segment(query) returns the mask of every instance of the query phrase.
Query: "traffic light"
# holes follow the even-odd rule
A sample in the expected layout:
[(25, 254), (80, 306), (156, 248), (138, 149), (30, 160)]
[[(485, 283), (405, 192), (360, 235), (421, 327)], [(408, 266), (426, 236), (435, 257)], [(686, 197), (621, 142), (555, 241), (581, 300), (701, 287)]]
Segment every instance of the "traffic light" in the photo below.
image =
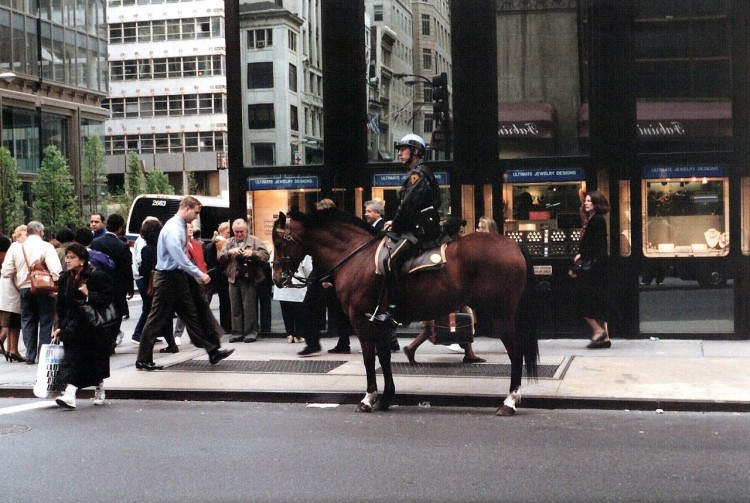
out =
[(449, 94), (447, 74), (444, 72), (434, 76), (431, 80), (433, 89), (433, 112), (438, 126), (446, 124), (448, 121), (450, 108), (449, 103)]

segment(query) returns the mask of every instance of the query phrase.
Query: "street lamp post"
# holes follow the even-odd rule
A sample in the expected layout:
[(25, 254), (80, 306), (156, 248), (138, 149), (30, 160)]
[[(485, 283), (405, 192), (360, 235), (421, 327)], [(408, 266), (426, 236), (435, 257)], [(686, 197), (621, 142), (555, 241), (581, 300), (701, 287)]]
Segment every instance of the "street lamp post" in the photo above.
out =
[[(431, 78), (416, 74), (409, 74), (397, 73), (393, 75), (394, 78), (401, 79), (409, 77), (423, 81), (432, 88), (433, 114), (436, 122), (436, 126), (433, 130), (431, 136), (431, 146), (437, 150), (443, 150), (447, 158), (450, 154), (450, 138), (451, 134), (449, 106), (449, 92), (447, 78), (447, 73), (443, 72)], [(410, 81), (411, 85), (416, 81)]]

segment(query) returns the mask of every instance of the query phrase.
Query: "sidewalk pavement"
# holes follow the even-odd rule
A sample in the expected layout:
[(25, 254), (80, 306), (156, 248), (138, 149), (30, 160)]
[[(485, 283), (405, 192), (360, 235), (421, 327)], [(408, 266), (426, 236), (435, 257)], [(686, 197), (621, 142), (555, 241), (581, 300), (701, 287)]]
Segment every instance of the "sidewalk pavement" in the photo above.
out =
[[(750, 341), (670, 340), (613, 340), (611, 349), (587, 350), (583, 339), (547, 339), (540, 341), (540, 377), (536, 382), (523, 379), (521, 408), (575, 408), (686, 411), (750, 412)], [(344, 355), (326, 353), (337, 341), (333, 338), (322, 338), (323, 353), (309, 358), (299, 358), (296, 354), (304, 344), (290, 344), (282, 337), (264, 338), (253, 344), (223, 344), (236, 350), (229, 358), (214, 366), (209, 365), (206, 353), (184, 341), (178, 354), (160, 354), (156, 345), (154, 358), (165, 370), (151, 372), (135, 370), (136, 347), (126, 337), (111, 360), (111, 377), (105, 381), (108, 399), (148, 399), (333, 403), (355, 405), (365, 396), (366, 380), (358, 341), (352, 336), (352, 353)], [(510, 363), (499, 339), (477, 338), (474, 344), (475, 352), (488, 360), (483, 364), (462, 364), (462, 354), (425, 342), (416, 353), (417, 366), (409, 365), (403, 352), (393, 353), (396, 394), (395, 405), (499, 407), (508, 391)], [(38, 366), (0, 361), (0, 397), (33, 398), (32, 390)], [(407, 345), (412, 337), (399, 336), (400, 347)], [(90, 396), (93, 390), (81, 391), (81, 396)], [(378, 386), (382, 391), (383, 381), (379, 373)]]

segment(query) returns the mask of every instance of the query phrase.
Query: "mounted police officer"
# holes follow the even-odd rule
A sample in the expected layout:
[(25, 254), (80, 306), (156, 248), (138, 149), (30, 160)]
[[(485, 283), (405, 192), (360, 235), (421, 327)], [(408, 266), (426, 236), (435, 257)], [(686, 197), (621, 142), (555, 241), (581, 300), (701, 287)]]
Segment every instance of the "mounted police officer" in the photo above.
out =
[(390, 255), (384, 260), (388, 305), (386, 311), (370, 318), (372, 321), (397, 325), (396, 316), (401, 300), (401, 271), (403, 264), (427, 243), (435, 240), (440, 236), (439, 211), (441, 204), (441, 195), (439, 186), (431, 170), (423, 161), (426, 150), (425, 141), (419, 135), (407, 134), (395, 146), (400, 162), (409, 168), (409, 172), (399, 194), (400, 202), (397, 212), (392, 221), (386, 222), (384, 228), (395, 243), (391, 248)]

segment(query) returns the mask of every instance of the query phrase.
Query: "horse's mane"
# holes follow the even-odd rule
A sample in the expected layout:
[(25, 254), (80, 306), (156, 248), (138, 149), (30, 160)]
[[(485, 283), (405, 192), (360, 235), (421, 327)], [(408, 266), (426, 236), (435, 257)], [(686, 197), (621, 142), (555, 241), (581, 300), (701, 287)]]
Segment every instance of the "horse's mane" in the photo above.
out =
[(365, 230), (373, 235), (376, 234), (375, 229), (369, 224), (360, 218), (348, 212), (335, 208), (328, 208), (326, 209), (313, 211), (312, 213), (304, 213), (295, 209), (291, 210), (289, 216), (293, 219), (299, 221), (306, 228), (318, 228), (337, 223), (347, 224)]

